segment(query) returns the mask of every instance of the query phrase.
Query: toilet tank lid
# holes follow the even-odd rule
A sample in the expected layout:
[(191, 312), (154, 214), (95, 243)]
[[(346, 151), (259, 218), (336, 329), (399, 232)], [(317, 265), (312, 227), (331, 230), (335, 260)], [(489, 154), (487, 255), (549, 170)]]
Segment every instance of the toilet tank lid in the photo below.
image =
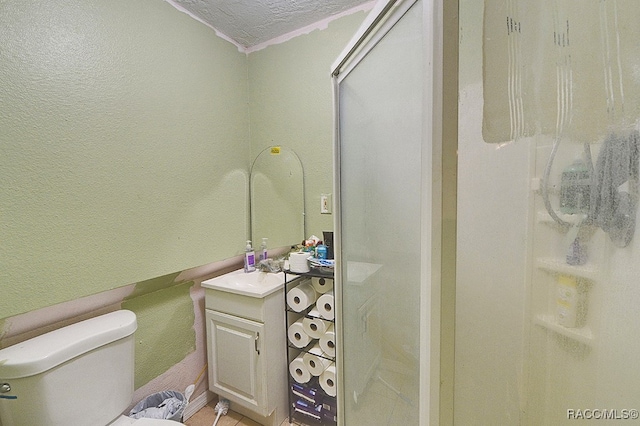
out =
[(64, 327), (0, 350), (0, 379), (13, 379), (32, 376), (48, 370), (78, 356), (97, 348), (133, 334), (137, 327), (136, 317), (133, 312), (126, 310), (120, 310), (83, 321)]

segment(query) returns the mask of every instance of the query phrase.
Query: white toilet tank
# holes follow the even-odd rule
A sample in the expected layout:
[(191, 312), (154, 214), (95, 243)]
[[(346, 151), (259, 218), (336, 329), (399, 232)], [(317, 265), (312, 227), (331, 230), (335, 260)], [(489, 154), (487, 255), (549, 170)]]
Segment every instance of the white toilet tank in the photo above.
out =
[(0, 425), (8, 426), (103, 426), (116, 419), (130, 404), (134, 388), (134, 333), (137, 327), (135, 314), (131, 311), (121, 310), (77, 323), (0, 350)]

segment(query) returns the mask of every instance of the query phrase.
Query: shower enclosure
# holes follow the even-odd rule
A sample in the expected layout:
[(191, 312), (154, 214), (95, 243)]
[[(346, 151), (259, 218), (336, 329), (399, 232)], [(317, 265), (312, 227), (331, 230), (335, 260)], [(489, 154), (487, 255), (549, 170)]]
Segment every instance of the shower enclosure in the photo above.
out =
[(460, 1), (459, 159), (454, 413), (456, 424), (469, 424), (480, 418), (488, 424), (563, 425), (582, 419), (634, 419), (640, 406), (640, 376), (634, 362), (640, 354), (638, 265), (640, 244), (635, 229), (637, 213), (639, 86), (637, 71), (640, 60), (637, 3), (621, 0), (590, 2), (547, 0), (539, 2), (486, 0), (482, 2)]
[[(342, 353), (339, 358), (342, 425), (558, 425), (593, 419), (637, 422), (640, 406), (640, 310), (640, 240), (637, 235), (640, 92), (640, 9), (633, 0), (578, 1), (574, 0), (459, 0), (459, 16), (443, 13), (444, 2), (419, 1), (380, 2), (333, 69), (337, 118), (336, 170), (337, 217), (337, 296)], [(452, 51), (460, 64), (449, 74), (441, 74)], [(459, 34), (447, 49), (443, 32), (454, 26)], [(456, 123), (455, 143), (442, 134), (453, 119)], [(446, 79), (455, 79), (455, 107), (451, 108), (451, 88)]]
[(430, 178), (433, 163), (431, 139), (438, 126), (429, 114), (434, 95), (432, 88), (436, 78), (427, 64), (434, 60), (435, 54), (429, 44), (440, 38), (433, 36), (437, 7), (428, 1), (380, 1), (359, 32), (336, 63), (333, 72), (338, 129), (336, 152), (337, 236), (337, 307), (341, 315), (338, 322), (341, 331), (339, 345), (343, 350), (338, 362), (342, 425), (411, 425), (426, 424), (430, 415), (430, 378), (437, 369), (431, 366), (432, 351), (439, 344), (431, 345), (432, 305), (438, 303), (430, 294), (434, 271), (432, 267), (432, 227), (437, 226), (438, 215), (432, 215), (432, 196), (438, 189)]

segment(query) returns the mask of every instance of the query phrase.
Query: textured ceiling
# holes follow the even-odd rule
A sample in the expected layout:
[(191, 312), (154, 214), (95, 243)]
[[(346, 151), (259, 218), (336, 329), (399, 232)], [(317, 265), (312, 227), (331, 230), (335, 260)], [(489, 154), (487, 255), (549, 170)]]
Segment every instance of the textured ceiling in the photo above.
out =
[(307, 26), (363, 4), (372, 2), (370, 0), (168, 0), (168, 2), (190, 14), (201, 21), (207, 24), (245, 48), (250, 48)]

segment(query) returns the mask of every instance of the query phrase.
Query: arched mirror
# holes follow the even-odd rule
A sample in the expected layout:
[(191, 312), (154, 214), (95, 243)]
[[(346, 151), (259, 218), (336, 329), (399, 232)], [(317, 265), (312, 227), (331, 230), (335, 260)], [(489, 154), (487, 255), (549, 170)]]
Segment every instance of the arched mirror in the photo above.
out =
[(268, 238), (268, 247), (277, 248), (300, 243), (305, 237), (304, 196), (303, 170), (301, 161), (294, 151), (285, 147), (273, 146), (262, 151), (255, 159), (251, 169), (250, 184), (251, 210), (251, 235), (254, 247), (259, 247), (263, 238)]

